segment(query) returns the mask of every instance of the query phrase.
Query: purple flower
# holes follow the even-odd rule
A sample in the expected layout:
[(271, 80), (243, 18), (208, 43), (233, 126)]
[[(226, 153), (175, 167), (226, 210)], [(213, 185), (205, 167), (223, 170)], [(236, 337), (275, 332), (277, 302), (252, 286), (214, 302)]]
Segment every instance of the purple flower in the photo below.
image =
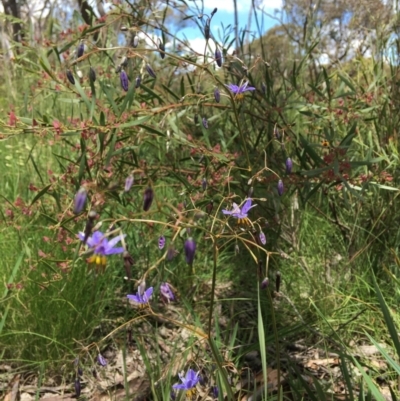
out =
[(286, 172), (288, 175), (291, 174), (293, 165), (292, 159), (291, 158), (287, 158), (285, 164), (286, 168)]
[(196, 249), (196, 244), (193, 238), (190, 238), (185, 241), (184, 248), (186, 260), (186, 262), (190, 265), (194, 264), (193, 263), (194, 258)]
[(87, 196), (87, 192), (85, 188), (83, 187), (81, 187), (76, 194), (74, 200), (74, 212), (75, 214), (79, 214), (83, 209), (86, 203)]
[(129, 192), (129, 191), (131, 188), (134, 182), (134, 178), (133, 175), (130, 175), (126, 178), (124, 190), (125, 192)]
[(259, 237), (260, 241), (262, 245), (265, 245), (266, 243), (266, 238), (265, 234), (261, 231), (260, 230)]
[(182, 384), (177, 384), (173, 385), (173, 388), (179, 390), (184, 390), (188, 391), (194, 389), (197, 384), (199, 381), (199, 372), (196, 373), (193, 369), (189, 369), (186, 374), (186, 376), (184, 376), (180, 372), (179, 376), (180, 380), (181, 380)]
[(284, 191), (284, 185), (281, 179), (278, 181), (277, 188), (279, 196), (283, 196), (282, 195)]
[(219, 103), (220, 101), (220, 92), (217, 86), (214, 90), (214, 97), (216, 102)]
[(149, 301), (153, 292), (153, 287), (150, 287), (146, 290), (145, 290), (140, 286), (139, 285), (138, 291), (136, 295), (132, 295), (128, 294), (127, 297), (128, 299), (140, 304), (147, 304)]
[(164, 236), (160, 236), (158, 242), (158, 246), (161, 251), (164, 248), (166, 240)]
[(144, 195), (143, 210), (147, 212), (150, 208), (154, 198), (154, 192), (152, 188), (150, 187), (149, 187), (145, 190)]
[(215, 54), (215, 60), (219, 68), (220, 67), (222, 66), (222, 56), (221, 51), (217, 48), (216, 47)]
[(124, 69), (120, 73), (120, 79), (121, 85), (124, 91), (127, 92), (129, 88), (129, 82), (127, 74)]
[(245, 83), (239, 86), (234, 84), (232, 84), (226, 85), (231, 92), (237, 97), (240, 99), (244, 96), (243, 93), (247, 91), (252, 91), (256, 89), (255, 87), (248, 86), (248, 81), (245, 82)]
[(107, 360), (99, 353), (97, 357), (97, 361), (99, 365), (103, 366), (103, 367), (107, 365)]
[[(115, 247), (115, 245), (123, 239), (127, 235), (119, 235), (115, 237), (109, 241), (103, 233), (99, 231), (95, 231), (91, 237), (87, 238), (86, 242), (93, 254), (89, 259), (89, 263), (95, 263), (96, 265), (104, 268), (106, 265), (106, 256), (114, 254), (120, 254), (124, 252), (124, 247)], [(81, 241), (84, 241), (86, 237), (83, 232), (79, 232), (78, 236)]]
[(173, 301), (175, 300), (175, 296), (169, 284), (165, 282), (162, 282), (160, 286), (160, 293), (163, 300), (163, 301), (168, 303)]
[(247, 221), (248, 217), (248, 213), (250, 209), (256, 206), (256, 204), (252, 205), (252, 199), (248, 198), (245, 202), (241, 208), (235, 203), (233, 203), (233, 207), (232, 211), (229, 211), (225, 209), (222, 210), (222, 214), (229, 215), (236, 218), (241, 222), (241, 220)]

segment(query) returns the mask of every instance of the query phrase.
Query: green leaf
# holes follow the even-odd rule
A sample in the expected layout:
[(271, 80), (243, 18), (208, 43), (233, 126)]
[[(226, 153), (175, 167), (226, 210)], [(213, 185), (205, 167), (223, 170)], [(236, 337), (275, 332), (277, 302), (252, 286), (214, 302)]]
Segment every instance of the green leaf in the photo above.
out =
[(31, 206), (39, 200), (43, 195), (47, 193), (47, 192), (51, 186), (51, 184), (48, 185), (38, 192), (34, 198), (31, 203)]

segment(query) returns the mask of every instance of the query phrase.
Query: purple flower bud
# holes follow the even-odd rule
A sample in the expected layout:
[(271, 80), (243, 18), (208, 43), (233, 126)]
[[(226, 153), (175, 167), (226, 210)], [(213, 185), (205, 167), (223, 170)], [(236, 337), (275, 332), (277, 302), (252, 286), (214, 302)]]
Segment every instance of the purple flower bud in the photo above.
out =
[(159, 52), (162, 59), (166, 58), (165, 57), (165, 46), (163, 42), (159, 38), (159, 43), (158, 48), (159, 46)]
[(216, 47), (215, 54), (215, 60), (217, 64), (218, 67), (221, 67), (222, 65), (222, 55), (221, 51), (217, 48)]
[(93, 67), (90, 67), (89, 72), (89, 78), (90, 82), (94, 83), (96, 80), (96, 73)]
[(150, 187), (149, 187), (145, 190), (144, 195), (143, 210), (147, 212), (150, 208), (152, 204), (154, 197), (154, 192), (152, 188)]
[(280, 288), (281, 280), (281, 275), (280, 271), (277, 271), (276, 274), (276, 283), (275, 281), (276, 287), (276, 292), (279, 292)]
[(81, 213), (86, 203), (87, 196), (87, 192), (85, 188), (83, 187), (81, 187), (78, 191), (75, 196), (74, 203), (74, 213), (77, 214)]
[(268, 287), (269, 283), (269, 280), (266, 276), (266, 279), (265, 277), (261, 283), (261, 289), (266, 289)]
[(131, 41), (131, 43), (132, 47), (136, 48), (138, 45), (139, 41), (139, 37), (136, 35), (134, 35)]
[(291, 158), (287, 158), (285, 164), (286, 168), (286, 172), (288, 175), (291, 174), (293, 165), (292, 159)]
[(212, 386), (212, 391), (213, 397), (217, 399), (218, 397), (219, 392), (218, 387), (219, 386)]
[(274, 129), (274, 135), (277, 140), (279, 140), (281, 136), (280, 132), (278, 127), (275, 126)]
[(173, 301), (175, 300), (175, 296), (169, 284), (165, 282), (160, 284), (160, 293), (163, 300), (163, 301), (168, 303)]
[(149, 64), (146, 64), (146, 70), (151, 77), (156, 78), (156, 75), (154, 71)]
[(127, 74), (125, 71), (126, 70), (122, 70), (120, 74), (120, 79), (121, 85), (124, 91), (127, 92), (129, 88), (129, 82)]
[(74, 384), (75, 391), (77, 399), (78, 397), (79, 399), (81, 392), (81, 384), (79, 378), (76, 378)]
[(74, 85), (75, 84), (75, 80), (73, 75), (71, 71), (72, 70), (66, 70), (66, 76), (70, 83)]
[(209, 128), (207, 119), (204, 117), (202, 119), (202, 123), (204, 128), (207, 129)]
[(97, 361), (100, 365), (104, 367), (105, 366), (107, 365), (107, 360), (99, 353), (97, 357)]
[(166, 240), (164, 236), (160, 236), (158, 240), (158, 246), (161, 251), (164, 247), (166, 242)]
[(78, 46), (76, 53), (77, 57), (78, 58), (79, 58), (83, 55), (84, 51), (84, 44), (82, 41)]
[(262, 245), (265, 245), (267, 241), (266, 242), (266, 238), (265, 234), (261, 231), (260, 230), (259, 237), (260, 241)]
[(206, 40), (209, 40), (210, 36), (210, 19), (209, 17), (206, 21), (204, 28), (204, 35)]
[(193, 263), (194, 258), (196, 249), (196, 244), (192, 237), (190, 238), (185, 241), (184, 248), (185, 253), (186, 261), (189, 265), (192, 265)]
[(168, 248), (167, 255), (166, 257), (168, 261), (170, 261), (175, 257), (176, 253), (175, 249), (172, 244)]
[(220, 101), (220, 92), (217, 86), (214, 90), (214, 97), (216, 102), (219, 103)]
[(141, 77), (139, 74), (136, 78), (135, 83), (135, 87), (136, 89), (140, 87), (141, 81)]
[(127, 192), (130, 190), (134, 182), (134, 178), (133, 175), (130, 175), (126, 178), (125, 183), (124, 191)]
[(278, 181), (277, 188), (279, 196), (283, 196), (282, 195), (284, 191), (284, 185), (281, 179)]
[(202, 181), (202, 187), (203, 191), (205, 191), (207, 187), (207, 182), (206, 178), (203, 178)]

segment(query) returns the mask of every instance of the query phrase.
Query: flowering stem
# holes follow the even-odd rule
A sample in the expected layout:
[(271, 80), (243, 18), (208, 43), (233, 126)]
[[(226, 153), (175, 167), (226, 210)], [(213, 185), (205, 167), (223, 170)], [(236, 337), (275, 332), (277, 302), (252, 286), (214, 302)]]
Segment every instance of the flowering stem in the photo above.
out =
[(215, 291), (216, 277), (217, 265), (218, 251), (217, 244), (215, 240), (213, 240), (213, 271), (212, 282), (211, 297), (209, 314), (208, 333), (208, 337), (211, 338), (211, 328), (212, 324), (213, 308)]

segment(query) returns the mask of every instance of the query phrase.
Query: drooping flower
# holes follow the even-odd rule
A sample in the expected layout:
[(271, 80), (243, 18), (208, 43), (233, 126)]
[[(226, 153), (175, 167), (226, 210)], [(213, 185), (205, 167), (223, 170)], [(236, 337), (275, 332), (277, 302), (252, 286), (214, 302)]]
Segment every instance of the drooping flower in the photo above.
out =
[(196, 249), (196, 244), (193, 238), (189, 237), (185, 242), (184, 247), (186, 262), (190, 265), (194, 264), (193, 263), (194, 258)]
[(287, 158), (285, 164), (286, 170), (286, 174), (291, 174), (293, 166), (293, 163), (291, 158)]
[(160, 236), (158, 242), (158, 246), (161, 251), (164, 247), (165, 246), (166, 240), (164, 236)]
[(120, 79), (121, 85), (124, 91), (127, 92), (129, 88), (129, 82), (127, 74), (124, 69), (120, 73)]
[(99, 365), (103, 366), (103, 367), (107, 365), (107, 360), (99, 353), (97, 357), (97, 361), (99, 364)]
[(195, 388), (200, 379), (199, 376), (199, 372), (196, 373), (193, 369), (189, 369), (184, 377), (182, 373), (179, 374), (180, 381), (181, 379), (182, 384), (177, 384), (173, 385), (173, 388), (177, 390), (185, 390), (188, 398), (191, 398), (195, 391)]
[[(105, 268), (106, 264), (106, 257), (113, 254), (121, 254), (125, 251), (123, 247), (115, 247), (115, 245), (123, 239), (126, 235), (121, 234), (117, 236), (110, 240), (107, 239), (106, 235), (99, 231), (95, 231), (91, 237), (87, 238), (86, 242), (89, 248), (89, 250), (93, 251), (93, 255), (89, 259), (89, 263), (95, 263), (97, 267)], [(81, 241), (84, 241), (86, 237), (83, 232), (79, 232), (78, 236)]]
[(150, 208), (154, 198), (154, 192), (152, 188), (151, 187), (147, 187), (144, 193), (143, 205), (143, 209), (144, 211), (148, 211)]
[(283, 196), (282, 195), (284, 191), (284, 185), (281, 179), (278, 181), (277, 188), (279, 196)]
[(140, 285), (139, 287), (136, 295), (134, 295), (128, 294), (127, 297), (128, 299), (140, 304), (147, 304), (149, 301), (153, 292), (153, 287), (149, 287), (146, 291)]
[(175, 300), (175, 296), (169, 284), (165, 282), (162, 282), (160, 286), (160, 293), (163, 301), (167, 303), (171, 302)]
[(252, 199), (248, 198), (242, 206), (242, 207), (239, 206), (235, 203), (233, 203), (233, 210), (229, 211), (225, 209), (222, 210), (222, 214), (229, 215), (238, 219), (238, 223), (243, 223), (241, 222), (248, 224), (248, 213), (250, 209), (256, 206), (256, 204), (252, 205)]
[(86, 203), (87, 197), (87, 192), (85, 188), (83, 187), (81, 187), (76, 194), (74, 200), (74, 213), (77, 214), (81, 213)]
[(129, 175), (126, 179), (125, 182), (124, 191), (128, 193), (131, 188), (134, 182), (134, 178), (133, 175)]
[(242, 100), (244, 97), (244, 93), (248, 91), (253, 91), (257, 88), (249, 86), (248, 87), (249, 82), (247, 81), (241, 85), (237, 86), (239, 85), (232, 84), (226, 85), (229, 90), (235, 95), (235, 99), (240, 100)]

